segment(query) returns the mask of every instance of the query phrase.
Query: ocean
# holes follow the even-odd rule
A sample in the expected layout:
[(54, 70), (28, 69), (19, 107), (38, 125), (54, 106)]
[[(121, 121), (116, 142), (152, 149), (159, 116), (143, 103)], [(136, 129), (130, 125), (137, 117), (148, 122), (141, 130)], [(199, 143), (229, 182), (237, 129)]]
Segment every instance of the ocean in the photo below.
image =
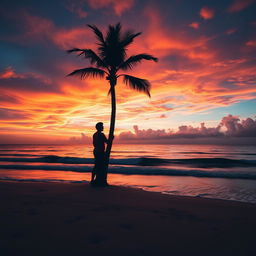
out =
[[(113, 145), (108, 178), (108, 182), (112, 185), (119, 185), (144, 189), (145, 190), (170, 194), (212, 198), (256, 203), (256, 146), (233, 146), (211, 145), (145, 145), (120, 144)], [(11, 181), (54, 182), (80, 182), (88, 183), (90, 180), (90, 172), (93, 166), (93, 149), (91, 145), (0, 145), (0, 180)]]

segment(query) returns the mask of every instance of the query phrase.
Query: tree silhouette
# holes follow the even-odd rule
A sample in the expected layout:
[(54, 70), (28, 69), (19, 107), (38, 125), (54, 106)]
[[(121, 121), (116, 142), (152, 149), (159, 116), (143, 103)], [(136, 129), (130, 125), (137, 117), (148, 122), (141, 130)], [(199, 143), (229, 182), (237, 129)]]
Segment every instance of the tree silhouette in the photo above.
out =
[(109, 25), (108, 30), (105, 36), (103, 34), (95, 25), (87, 25), (94, 33), (96, 35), (98, 48), (97, 49), (98, 54), (90, 49), (84, 49), (74, 48), (67, 51), (69, 53), (75, 53), (88, 59), (92, 66), (75, 70), (67, 76), (80, 76), (82, 80), (89, 77), (98, 78), (102, 78), (106, 77), (110, 84), (109, 93), (111, 96), (111, 102), (112, 106), (110, 126), (108, 141), (109, 141), (106, 150), (106, 159), (105, 180), (97, 181), (103, 184), (107, 182), (107, 174), (110, 156), (114, 135), (116, 112), (116, 102), (115, 87), (117, 83), (117, 78), (122, 76), (124, 83), (133, 89), (145, 93), (150, 97), (150, 82), (147, 80), (125, 74), (119, 74), (120, 69), (125, 71), (132, 68), (143, 60), (152, 60), (156, 62), (159, 60), (151, 55), (143, 53), (144, 54), (133, 55), (127, 58), (126, 52), (127, 48), (140, 33), (135, 33), (129, 30), (122, 32), (122, 28), (120, 22), (114, 26)]

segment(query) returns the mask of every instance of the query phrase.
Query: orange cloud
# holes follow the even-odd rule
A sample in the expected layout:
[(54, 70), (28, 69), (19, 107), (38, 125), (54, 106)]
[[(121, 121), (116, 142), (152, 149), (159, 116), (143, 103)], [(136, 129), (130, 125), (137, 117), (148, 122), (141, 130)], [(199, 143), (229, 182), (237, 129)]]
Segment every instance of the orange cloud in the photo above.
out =
[(207, 6), (203, 7), (202, 7), (200, 11), (200, 16), (204, 19), (209, 20), (207, 19), (211, 19), (213, 18), (215, 13), (213, 8), (211, 8)]
[(93, 35), (86, 25), (81, 26), (77, 27), (66, 28), (62, 27), (57, 27), (51, 20), (38, 16), (32, 14), (24, 10), (20, 15), (21, 19), (21, 23), (23, 24), (24, 28), (24, 34), (18, 38), (13, 38), (16, 40), (21, 40), (26, 43), (30, 44), (35, 41), (39, 41), (49, 45), (49, 41), (60, 48), (64, 50), (74, 47), (79, 44), (81, 48), (85, 46), (89, 47), (93, 46), (94, 39)]
[(128, 10), (133, 6), (134, 2), (134, 0), (127, 0), (123, 1), (117, 0), (88, 0), (89, 5), (93, 8), (96, 9), (102, 8), (110, 6), (114, 9), (116, 15), (120, 16), (123, 12)]
[(200, 24), (199, 22), (192, 22), (192, 23), (188, 25), (188, 26), (192, 28), (197, 29), (199, 28)]
[(255, 0), (234, 0), (234, 1), (229, 7), (227, 11), (231, 13), (238, 12), (246, 8), (255, 2)]
[(58, 46), (62, 49), (67, 50), (67, 49), (75, 47), (79, 45), (79, 47), (84, 48), (84, 47), (88, 48), (92, 48), (94, 46), (93, 41), (93, 36), (92, 34), (87, 27), (88, 26), (81, 26), (83, 27), (79, 27), (67, 29), (57, 29), (50, 35), (50, 39)]
[(11, 67), (7, 67), (4, 71), (0, 72), (0, 78), (2, 79), (17, 78), (22, 78), (25, 76), (21, 74), (17, 74), (13, 68)]
[[(13, 82), (13, 84), (15, 84), (14, 81), (23, 81), (27, 79), (32, 79), (39, 80), (44, 83), (47, 84), (51, 83), (50, 82), (50, 79), (45, 77), (42, 75), (35, 73), (30, 72), (28, 73), (17, 73), (14, 69), (14, 68), (10, 66), (6, 68), (1, 72), (0, 73), (0, 79), (6, 79)], [(8, 84), (7, 80), (5, 83)], [(19, 85), (18, 85), (17, 83), (17, 89)], [(23, 85), (21, 84), (20, 84), (21, 87)], [(26, 88), (22, 88), (20, 89), (24, 89)], [(13, 80), (10, 80), (11, 79)]]
[[(190, 58), (202, 58), (204, 59), (212, 57), (213, 52), (207, 51), (207, 54), (204, 50), (207, 43), (210, 38), (205, 36), (197, 36), (193, 37), (189, 36), (182, 30), (171, 27), (166, 26), (162, 20), (161, 15), (157, 9), (150, 6), (148, 6), (144, 11), (146, 21), (146, 28), (144, 32), (136, 41), (130, 48), (131, 55), (140, 52), (150, 52), (154, 55), (158, 56), (160, 59), (158, 66), (161, 65), (161, 59), (166, 56), (169, 56), (173, 54), (183, 55)], [(150, 63), (146, 63), (142, 65), (144, 70), (148, 68), (151, 65), (154, 70), (155, 66)], [(138, 67), (139, 71), (142, 66), (141, 66)]]

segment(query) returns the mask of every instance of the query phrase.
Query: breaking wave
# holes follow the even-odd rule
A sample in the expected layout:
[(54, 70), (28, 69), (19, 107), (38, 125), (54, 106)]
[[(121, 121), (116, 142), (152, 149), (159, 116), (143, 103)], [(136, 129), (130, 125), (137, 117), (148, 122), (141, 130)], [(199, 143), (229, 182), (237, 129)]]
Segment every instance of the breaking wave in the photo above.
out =
[[(120, 158), (110, 159), (109, 173), (125, 174), (148, 175), (188, 176), (202, 177), (219, 178), (255, 179), (256, 179), (256, 173), (255, 168), (250, 167), (256, 167), (256, 160), (235, 159), (223, 158), (199, 158), (169, 159), (149, 157), (140, 157), (136, 158)], [(33, 170), (56, 171), (87, 172), (91, 172), (94, 162), (94, 158), (69, 157), (53, 155), (35, 155), (26, 153), (24, 154), (0, 154), (0, 169), (9, 170)]]
[[(110, 159), (110, 164), (119, 165), (125, 165), (148, 166), (158, 166), (169, 165), (167, 166), (176, 165), (182, 165), (195, 167), (202, 168), (213, 168), (211, 167), (220, 168), (245, 167), (256, 167), (256, 160), (233, 159), (225, 158), (196, 158), (174, 159), (153, 158), (149, 157), (142, 157), (140, 158), (132, 158), (114, 159)], [(62, 157), (54, 155), (47, 155), (49, 156), (33, 157), (28, 158), (14, 157), (0, 157), (0, 162), (16, 162), (39, 163), (52, 163), (75, 164), (93, 164), (95, 159), (91, 158), (67, 157)]]
[[(149, 167), (141, 166), (109, 166), (109, 173), (123, 174), (127, 174), (146, 175), (157, 175), (180, 176), (191, 176), (198, 177), (221, 178), (225, 178), (248, 179), (256, 179), (256, 172), (249, 171), (245, 171), (219, 170), (210, 170), (202, 169), (204, 170), (196, 169), (179, 169), (173, 168), (153, 167), (147, 166)], [(8, 164), (4, 165), (0, 165), (0, 168), (5, 170), (9, 169), (22, 170), (33, 170), (56, 171), (60, 171), (85, 172), (90, 172), (92, 169), (92, 165), (83, 166), (79, 165), (80, 166), (72, 165), (23, 165)]]

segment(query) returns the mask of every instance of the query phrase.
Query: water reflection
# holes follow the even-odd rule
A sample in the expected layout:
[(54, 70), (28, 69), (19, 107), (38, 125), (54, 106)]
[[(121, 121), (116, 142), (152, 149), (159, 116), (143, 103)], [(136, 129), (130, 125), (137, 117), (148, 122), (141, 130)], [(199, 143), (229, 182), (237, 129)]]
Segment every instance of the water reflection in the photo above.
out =
[[(148, 175), (132, 175), (108, 174), (109, 184), (140, 188), (149, 191), (166, 193), (173, 195), (198, 196), (212, 198), (241, 201), (247, 202), (256, 203), (256, 180), (229, 179), (215, 178), (180, 177)], [(55, 182), (83, 182), (88, 183), (90, 179), (90, 173), (79, 173), (67, 171), (46, 171), (34, 170), (28, 171), (12, 170), (8, 170), (8, 172), (0, 170), (0, 175), (1, 179), (27, 180)]]

